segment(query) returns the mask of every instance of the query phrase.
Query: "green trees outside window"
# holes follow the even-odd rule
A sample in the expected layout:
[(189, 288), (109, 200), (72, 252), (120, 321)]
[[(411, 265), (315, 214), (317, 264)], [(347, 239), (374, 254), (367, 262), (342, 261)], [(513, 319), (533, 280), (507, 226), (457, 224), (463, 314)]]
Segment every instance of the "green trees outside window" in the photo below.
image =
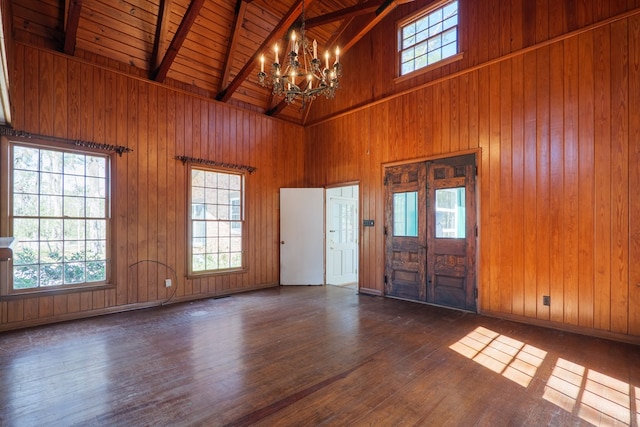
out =
[(13, 289), (17, 290), (103, 282), (107, 281), (108, 173), (108, 157), (83, 153), (14, 144), (12, 148), (12, 234), (18, 241), (14, 252), (13, 267)]

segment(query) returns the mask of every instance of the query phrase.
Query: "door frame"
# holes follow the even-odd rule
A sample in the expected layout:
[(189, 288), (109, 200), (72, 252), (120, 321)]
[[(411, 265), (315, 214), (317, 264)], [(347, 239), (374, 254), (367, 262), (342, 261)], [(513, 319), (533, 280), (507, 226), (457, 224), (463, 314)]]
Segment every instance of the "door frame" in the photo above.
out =
[[(482, 148), (465, 150), (446, 153), (397, 161), (382, 163), (380, 181), (380, 186), (383, 192), (385, 188), (384, 183), (387, 168), (444, 159), (472, 154), (475, 154), (476, 164), (477, 170), (475, 183), (476, 209), (476, 219), (477, 233), (476, 237), (475, 266), (477, 296), (476, 299), (476, 313), (481, 314), (482, 310), (481, 273), (480, 269), (481, 253), (481, 240), (482, 232), (481, 221), (482, 217), (481, 200), (481, 183), (483, 164), (489, 160), (482, 157)], [(469, 312), (458, 308), (438, 305), (435, 306), (456, 310)], [(386, 263), (387, 253), (385, 244), (383, 243), (383, 251), (385, 263)], [(394, 298), (384, 294), (384, 285), (379, 295), (390, 298)], [(414, 302), (431, 305), (435, 305), (430, 303), (411, 300)], [(386, 207), (387, 206), (383, 206), (383, 212)]]
[[(362, 199), (361, 194), (360, 181), (350, 181), (346, 182), (338, 183), (324, 186), (325, 194), (325, 231), (328, 230), (329, 223), (329, 219), (326, 213), (328, 204), (327, 195), (327, 190), (345, 187), (350, 187), (355, 186), (358, 190), (358, 195), (356, 200), (357, 210), (357, 216), (356, 220), (358, 232), (357, 255), (357, 279), (356, 288), (359, 293), (362, 280), (362, 248), (363, 228), (361, 224), (361, 214), (362, 210), (361, 201)], [(326, 286), (327, 280), (327, 261), (326, 256), (329, 239), (326, 236), (326, 231), (325, 232), (325, 253), (324, 280)]]

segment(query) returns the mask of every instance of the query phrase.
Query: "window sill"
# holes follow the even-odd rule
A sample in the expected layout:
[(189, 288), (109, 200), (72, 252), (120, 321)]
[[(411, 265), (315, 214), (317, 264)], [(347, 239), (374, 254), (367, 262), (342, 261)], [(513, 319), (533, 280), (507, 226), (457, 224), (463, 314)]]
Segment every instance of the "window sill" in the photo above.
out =
[(58, 286), (50, 288), (22, 289), (4, 293), (0, 296), (0, 300), (11, 300), (28, 298), (45, 297), (92, 291), (114, 289), (116, 284), (102, 284), (88, 285), (86, 284), (80, 285)]
[(187, 274), (186, 279), (198, 279), (210, 277), (220, 276), (234, 274), (240, 274), (245, 273), (249, 270), (247, 268), (243, 267), (244, 268), (230, 269), (211, 271), (206, 271), (195, 273), (191, 272)]
[(433, 64), (426, 67), (421, 68), (410, 73), (402, 76), (397, 77), (394, 79), (394, 83), (401, 83), (426, 73), (447, 65), (451, 64), (463, 59), (464, 51)]
[(13, 249), (17, 240), (13, 237), (0, 237), (0, 261), (7, 261), (13, 258)]

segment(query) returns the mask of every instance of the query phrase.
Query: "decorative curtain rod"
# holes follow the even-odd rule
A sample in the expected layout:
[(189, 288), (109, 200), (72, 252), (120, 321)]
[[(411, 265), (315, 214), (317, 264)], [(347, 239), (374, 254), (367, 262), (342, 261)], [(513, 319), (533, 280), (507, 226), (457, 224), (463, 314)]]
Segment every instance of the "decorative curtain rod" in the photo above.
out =
[(234, 169), (239, 170), (246, 171), (250, 174), (254, 172), (257, 168), (250, 166), (240, 165), (221, 162), (185, 156), (176, 156), (175, 159), (180, 161), (184, 164), (188, 162), (193, 163), (219, 167), (230, 169)]
[(26, 138), (30, 139), (32, 138), (48, 140), (61, 143), (72, 145), (79, 147), (102, 150), (103, 151), (116, 152), (120, 157), (124, 153), (128, 153), (134, 151), (131, 148), (123, 146), (106, 144), (87, 141), (76, 139), (78, 140), (72, 140), (65, 138), (45, 135), (37, 134), (16, 130), (10, 127), (4, 126), (0, 126), (0, 135), (4, 136)]

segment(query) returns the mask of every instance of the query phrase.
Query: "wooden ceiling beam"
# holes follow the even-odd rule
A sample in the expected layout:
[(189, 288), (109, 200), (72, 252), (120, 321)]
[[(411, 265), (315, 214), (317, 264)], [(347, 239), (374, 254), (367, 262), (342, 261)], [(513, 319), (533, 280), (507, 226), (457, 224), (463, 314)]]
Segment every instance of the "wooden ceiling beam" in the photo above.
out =
[(267, 102), (267, 106), (265, 109), (265, 114), (269, 114), (267, 113), (272, 109), (273, 103), (273, 101), (275, 97), (272, 91), (270, 91), (269, 94)]
[(288, 105), (284, 99), (283, 99), (275, 106), (267, 110), (265, 114), (269, 116), (275, 116), (277, 115)]
[(74, 55), (77, 38), (77, 32), (79, 24), (82, 5), (82, 0), (69, 0), (65, 28), (65, 37), (63, 51), (69, 55)]
[[(216, 97), (217, 100), (224, 102), (228, 101), (231, 97), (253, 70), (256, 65), (256, 62), (260, 54), (275, 41), (283, 37), (284, 35), (295, 22), (301, 14), (302, 10), (302, 0), (297, 0), (257, 50), (245, 64), (244, 66), (228, 86), (219, 93)], [(313, 2), (313, 0), (304, 0), (307, 6)]]
[[(168, 23), (171, 0), (160, 0), (156, 30), (152, 54), (150, 66), (150, 70), (157, 70), (160, 64), (160, 54), (163, 50), (162, 42), (164, 33)], [(155, 76), (151, 76), (152, 79)]]
[(171, 66), (199, 13), (204, 3), (204, 0), (192, 0), (161, 62), (160, 65), (154, 73), (153, 80), (160, 82), (163, 82)]
[[(284, 97), (277, 105), (272, 108), (268, 110), (267, 109), (266, 115), (271, 116), (275, 116), (279, 114), (287, 105), (289, 105), (286, 101)], [(308, 80), (306, 80), (300, 85), (300, 89), (303, 91), (307, 88), (308, 84)], [(311, 102), (310, 100), (309, 103)]]
[(415, 0), (386, 0), (378, 9), (376, 12), (376, 16), (362, 29), (352, 38), (347, 42), (345, 46), (341, 48), (341, 54), (347, 51), (357, 43), (361, 39), (383, 19), (390, 13), (398, 6), (402, 4), (410, 3)]
[(231, 68), (234, 59), (239, 38), (240, 31), (246, 10), (247, 5), (252, 0), (237, 0), (235, 11), (235, 18), (231, 33), (230, 42), (228, 45), (227, 53), (225, 59), (222, 78), (220, 84), (220, 90), (225, 88), (229, 80)]
[(333, 22), (355, 17), (357, 16), (375, 12), (382, 4), (382, 0), (374, 0), (359, 4), (326, 14), (305, 20), (305, 27), (308, 28), (319, 26)]

